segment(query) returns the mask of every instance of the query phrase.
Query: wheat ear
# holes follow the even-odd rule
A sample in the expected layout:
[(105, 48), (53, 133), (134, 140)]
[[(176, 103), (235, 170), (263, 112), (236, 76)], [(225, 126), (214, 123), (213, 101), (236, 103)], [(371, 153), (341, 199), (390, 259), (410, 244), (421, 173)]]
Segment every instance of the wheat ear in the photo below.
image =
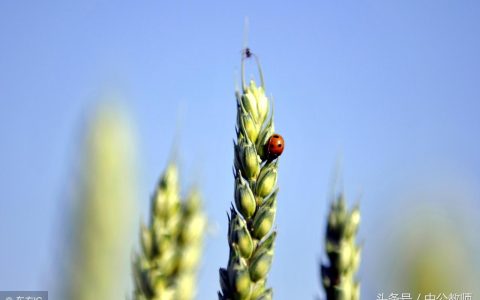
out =
[(119, 105), (112, 102), (107, 102), (99, 106), (89, 124), (85, 140), (84, 156), (81, 160), (81, 172), (79, 178), (79, 186), (74, 191), (75, 208), (74, 213), (70, 218), (72, 231), (69, 235), (67, 249), (68, 268), (65, 275), (61, 298), (74, 300), (97, 299), (120, 299), (124, 296), (129, 280), (128, 271), (130, 267), (128, 261), (130, 248), (133, 243), (133, 233), (134, 217), (137, 209), (135, 199), (137, 188), (136, 180), (135, 137), (128, 115)]
[[(237, 139), (234, 143), (234, 150), (235, 204), (231, 207), (229, 217), (228, 242), (230, 250), (228, 263), (227, 267), (219, 269), (221, 289), (218, 293), (219, 299), (272, 299), (272, 289), (266, 286), (267, 276), (272, 262), (276, 232), (272, 229), (276, 215), (277, 177), (278, 159), (272, 159), (267, 152), (266, 146), (274, 131), (273, 115), (270, 102), (265, 93), (262, 75), (261, 86), (257, 86), (253, 80), (247, 87), (243, 79), (244, 56), (242, 60), (242, 92), (236, 92), (237, 108), (237, 120), (236, 129)], [(255, 55), (256, 61), (261, 75), (261, 68)]]
[(360, 212), (358, 206), (347, 212), (346, 204), (343, 195), (341, 194), (332, 202), (328, 218), (326, 232), (326, 239), (325, 248), (328, 259), (328, 264), (321, 264), (321, 277), (327, 300), (359, 300), (360, 296), (360, 286), (358, 282), (355, 278), (360, 263), (361, 249), (356, 243), (356, 235), (360, 221)]
[(168, 166), (160, 181), (152, 199), (150, 226), (141, 225), (141, 239), (142, 252), (136, 256), (134, 264), (134, 278), (135, 284), (134, 299), (141, 300), (160, 299), (164, 300), (175, 299), (184, 300), (193, 299), (195, 292), (195, 284), (196, 270), (200, 256), (206, 220), (201, 208), (201, 199), (197, 190), (193, 191), (183, 204), (180, 200), (178, 173), (177, 166), (172, 162)]

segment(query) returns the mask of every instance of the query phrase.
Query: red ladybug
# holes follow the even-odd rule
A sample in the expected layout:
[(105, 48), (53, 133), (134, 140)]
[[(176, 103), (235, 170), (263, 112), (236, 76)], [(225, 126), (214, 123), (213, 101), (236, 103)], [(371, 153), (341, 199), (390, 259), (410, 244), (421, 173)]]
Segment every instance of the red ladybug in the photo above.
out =
[(267, 145), (267, 151), (269, 159), (274, 159), (281, 155), (284, 149), (285, 142), (282, 136), (278, 134), (273, 134), (269, 139)]

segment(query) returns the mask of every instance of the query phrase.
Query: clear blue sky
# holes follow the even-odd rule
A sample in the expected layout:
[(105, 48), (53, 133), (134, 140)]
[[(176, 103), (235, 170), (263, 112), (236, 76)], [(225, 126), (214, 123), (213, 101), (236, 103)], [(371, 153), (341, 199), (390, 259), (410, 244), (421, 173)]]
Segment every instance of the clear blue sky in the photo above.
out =
[(209, 240), (201, 278), (200, 299), (212, 299), (218, 287), (217, 269), (227, 262), (226, 213), (233, 194), (232, 162), (235, 113), (234, 91), (243, 39), (244, 16), (250, 17), (249, 46), (261, 58), (268, 91), (275, 98), (276, 129), (286, 138), (286, 149), (280, 165), (278, 212), (277, 221), (279, 233), (276, 254), (270, 280), (277, 299), (309, 299), (319, 291), (317, 264), (323, 245), (322, 237), (332, 172), (338, 157), (342, 157), (345, 189), (352, 202), (361, 194), (363, 219), (361, 237), (367, 240), (361, 274), (364, 285), (363, 295), (372, 299), (379, 288), (369, 274), (368, 266), (382, 242), (375, 233), (396, 206), (390, 201), (396, 188), (420, 178), (446, 173), (461, 179), (479, 202), (480, 144), (478, 137), (480, 126), (480, 3), (476, 1), (401, 1), (221, 1), (83, 1), (74, 4), (67, 1), (1, 1), (0, 6), (0, 186), (0, 290), (42, 289), (52, 274), (54, 231), (71, 169), (74, 151), (85, 113), (106, 89), (121, 91), (136, 123), (140, 146), (142, 211), (146, 212), (150, 193), (169, 156), (177, 121), (179, 107), (185, 107), (182, 129), (181, 153), (183, 176), (188, 180), (197, 167), (203, 171), (208, 213), (220, 231)]

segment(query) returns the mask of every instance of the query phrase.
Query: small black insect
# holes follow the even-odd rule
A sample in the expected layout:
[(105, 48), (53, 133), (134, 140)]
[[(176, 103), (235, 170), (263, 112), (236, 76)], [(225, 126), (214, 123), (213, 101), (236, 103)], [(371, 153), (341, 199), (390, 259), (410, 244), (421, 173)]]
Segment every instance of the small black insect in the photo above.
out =
[(249, 49), (248, 47), (244, 49), (244, 52), (245, 58), (249, 58), (252, 57), (253, 53), (251, 52), (250, 47)]

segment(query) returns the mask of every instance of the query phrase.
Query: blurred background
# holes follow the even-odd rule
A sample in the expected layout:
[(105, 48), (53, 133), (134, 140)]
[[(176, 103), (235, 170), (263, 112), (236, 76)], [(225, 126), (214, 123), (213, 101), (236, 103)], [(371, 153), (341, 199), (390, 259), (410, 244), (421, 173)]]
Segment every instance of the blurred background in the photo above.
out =
[[(131, 277), (128, 270), (141, 219), (147, 220), (150, 198), (159, 177), (171, 157), (173, 144), (178, 143), (183, 190), (200, 180), (211, 225), (199, 278), (198, 299), (214, 299), (219, 288), (218, 268), (227, 264), (227, 211), (233, 198), (233, 147), (235, 112), (234, 90), (239, 81), (240, 56), (244, 41), (244, 18), (250, 17), (248, 44), (261, 60), (268, 94), (274, 98), (276, 129), (287, 141), (280, 165), (276, 252), (269, 280), (277, 299), (309, 299), (322, 294), (318, 271), (323, 251), (325, 222), (337, 161), (342, 161), (342, 184), (350, 204), (360, 201), (362, 217), (359, 238), (364, 244), (360, 276), (363, 299), (375, 299), (379, 293), (473, 293), (474, 297), (480, 293), (479, 227), (480, 197), (480, 82), (480, 4), (476, 1), (297, 1), (283, 4), (277, 1), (197, 2), (175, 1), (113, 2), (88, 0), (76, 3), (57, 1), (1, 1), (0, 10), (0, 290), (49, 290), (52, 299), (62, 299), (62, 290), (85, 291), (82, 274), (104, 274), (110, 281), (99, 285), (114, 285), (118, 294), (103, 297), (115, 299), (131, 293)], [(102, 258), (97, 247), (104, 247), (111, 255)], [(114, 180), (91, 180), (101, 175)], [(82, 299), (95, 299), (97, 295), (85, 294)]]

